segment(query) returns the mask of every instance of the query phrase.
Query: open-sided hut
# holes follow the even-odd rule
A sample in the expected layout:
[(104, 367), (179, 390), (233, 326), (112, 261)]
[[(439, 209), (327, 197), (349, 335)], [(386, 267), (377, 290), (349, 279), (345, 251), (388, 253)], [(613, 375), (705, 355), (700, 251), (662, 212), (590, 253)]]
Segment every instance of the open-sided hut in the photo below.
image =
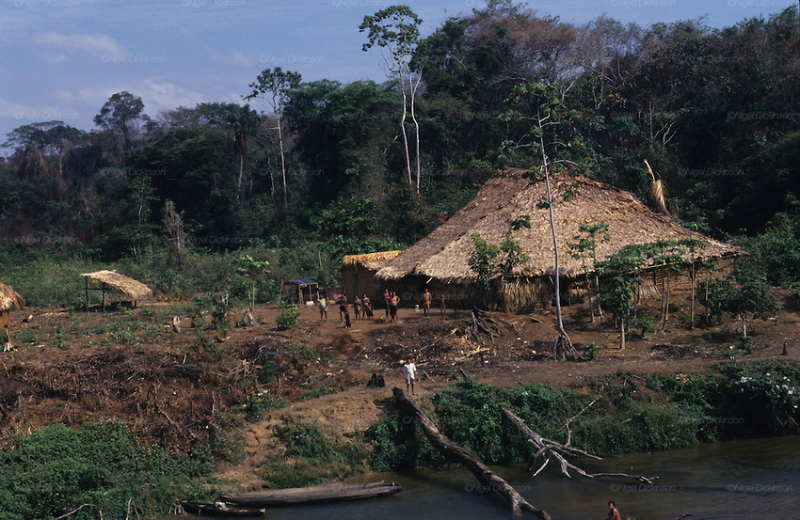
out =
[(356, 255), (344, 255), (340, 270), (343, 289), (348, 293), (348, 297), (351, 302), (356, 294), (363, 296), (365, 293), (374, 303), (380, 297), (381, 289), (380, 281), (376, 279), (376, 273), (402, 252), (398, 250)]
[[(116, 271), (106, 270), (103, 270), (91, 273), (85, 273), (81, 275), (85, 278), (85, 289), (86, 293), (85, 306), (88, 310), (89, 296), (89, 290), (99, 291), (102, 293), (101, 302), (102, 308), (105, 309), (105, 297), (110, 288), (117, 289), (123, 292), (130, 300), (135, 308), (138, 301), (148, 296), (152, 295), (152, 290), (146, 285), (133, 279), (117, 273)], [(90, 287), (90, 280), (100, 282), (100, 287)]]
[(0, 328), (8, 328), (10, 319), (9, 316), (9, 312), (14, 309), (21, 309), (24, 305), (24, 301), (20, 295), (10, 286), (0, 283)]
[(319, 297), (319, 286), (318, 282), (309, 279), (293, 280), (285, 286), (290, 299), (293, 303), (296, 297), (298, 305), (302, 305), (308, 302), (312, 302)]
[[(419, 294), (427, 286), (437, 299), (443, 293), (449, 304), (465, 307), (483, 301), (475, 273), (467, 264), (474, 247), (472, 233), (479, 233), (488, 243), (498, 245), (509, 232), (521, 246), (529, 261), (514, 268), (509, 283), (500, 284), (494, 299), (501, 310), (525, 310), (550, 303), (553, 297), (554, 251), (548, 210), (540, 202), (548, 200), (545, 179), (534, 181), (525, 176), (527, 170), (511, 169), (494, 174), (466, 206), (422, 240), (396, 257), (377, 273), (377, 279), (400, 294)], [(584, 261), (571, 257), (567, 244), (576, 242), (580, 224), (607, 223), (610, 241), (597, 243), (597, 260), (605, 260), (628, 245), (653, 243), (658, 240), (700, 239), (707, 244), (693, 253), (694, 261), (716, 261), (724, 266), (742, 252), (736, 248), (684, 228), (666, 217), (653, 213), (631, 193), (589, 178), (562, 173), (551, 175), (556, 233), (559, 243), (562, 294), (577, 293), (584, 273)], [(526, 214), (530, 219), (530, 227), (513, 228), (512, 223)], [(647, 277), (650, 284), (659, 285), (655, 277)], [(575, 195), (565, 200), (562, 196), (568, 191)]]

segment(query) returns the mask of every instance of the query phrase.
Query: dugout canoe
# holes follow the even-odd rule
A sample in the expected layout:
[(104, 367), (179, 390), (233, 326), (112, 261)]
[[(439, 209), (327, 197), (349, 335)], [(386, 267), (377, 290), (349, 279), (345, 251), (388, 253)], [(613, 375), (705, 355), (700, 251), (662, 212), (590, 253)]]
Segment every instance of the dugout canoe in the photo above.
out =
[(266, 509), (255, 507), (240, 506), (222, 503), (202, 503), (179, 500), (179, 503), (185, 512), (201, 516), (249, 517), (259, 517), (266, 515)]
[(338, 484), (286, 489), (254, 491), (235, 495), (227, 495), (222, 498), (229, 503), (244, 506), (261, 507), (307, 503), (339, 501), (374, 498), (391, 495), (400, 492), (403, 488), (398, 484), (380, 482), (364, 484)]

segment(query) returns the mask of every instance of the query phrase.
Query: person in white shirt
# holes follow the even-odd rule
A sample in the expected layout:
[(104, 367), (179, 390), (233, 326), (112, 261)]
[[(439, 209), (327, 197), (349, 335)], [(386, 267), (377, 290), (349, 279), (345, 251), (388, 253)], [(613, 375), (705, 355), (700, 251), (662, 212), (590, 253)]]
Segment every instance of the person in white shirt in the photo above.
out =
[(416, 374), (416, 367), (412, 360), (408, 359), (407, 363), (403, 364), (403, 372), (406, 378), (407, 388), (407, 392), (409, 392), (409, 388), (412, 395), (419, 395), (414, 392), (414, 386)]

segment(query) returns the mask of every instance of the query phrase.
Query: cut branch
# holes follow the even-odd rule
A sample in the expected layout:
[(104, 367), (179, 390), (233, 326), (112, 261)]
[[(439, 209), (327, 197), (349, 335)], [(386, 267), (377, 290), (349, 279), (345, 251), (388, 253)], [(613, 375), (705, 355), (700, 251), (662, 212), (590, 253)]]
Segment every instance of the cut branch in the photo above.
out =
[(440, 432), (436, 426), (404, 393), (400, 388), (394, 387), (393, 393), (398, 404), (402, 411), (412, 416), (428, 439), (447, 460), (461, 464), (471, 471), (484, 488), (494, 491), (503, 496), (511, 506), (515, 515), (520, 515), (522, 511), (530, 512), (535, 514), (544, 520), (550, 520), (550, 516), (546, 511), (537, 508), (529, 503), (511, 486), (488, 467), (475, 455), (468, 450), (451, 442), (447, 437)]
[[(573, 478), (568, 471), (572, 470), (587, 478), (593, 479), (601, 477), (617, 477), (633, 479), (652, 485), (652, 480), (643, 476), (638, 476), (621, 473), (600, 473), (590, 474), (566, 460), (565, 456), (579, 456), (592, 458), (596, 460), (602, 460), (602, 458), (582, 450), (569, 446), (569, 441), (565, 444), (558, 443), (543, 437), (529, 428), (519, 416), (506, 409), (503, 414), (524, 434), (537, 450), (529, 464), (528, 471), (532, 469), (534, 462), (541, 456), (545, 456), (546, 460), (533, 476), (537, 476), (552, 458), (559, 463), (562, 473), (569, 478)], [(577, 417), (580, 413), (574, 417), (570, 418), (566, 426)]]

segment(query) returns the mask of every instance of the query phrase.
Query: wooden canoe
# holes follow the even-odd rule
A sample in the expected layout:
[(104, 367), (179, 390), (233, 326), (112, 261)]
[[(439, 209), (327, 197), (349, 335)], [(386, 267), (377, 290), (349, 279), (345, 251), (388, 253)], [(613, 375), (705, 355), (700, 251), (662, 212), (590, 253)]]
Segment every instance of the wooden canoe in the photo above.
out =
[(221, 503), (202, 503), (179, 500), (179, 503), (185, 512), (201, 516), (215, 516), (238, 517), (256, 517), (266, 515), (266, 510), (263, 508), (239, 506)]
[(382, 481), (368, 484), (338, 484), (286, 489), (256, 491), (234, 495), (227, 495), (223, 497), (224, 500), (233, 504), (259, 507), (294, 504), (338, 501), (373, 498), (390, 495), (402, 491), (402, 486), (393, 483), (387, 484)]

